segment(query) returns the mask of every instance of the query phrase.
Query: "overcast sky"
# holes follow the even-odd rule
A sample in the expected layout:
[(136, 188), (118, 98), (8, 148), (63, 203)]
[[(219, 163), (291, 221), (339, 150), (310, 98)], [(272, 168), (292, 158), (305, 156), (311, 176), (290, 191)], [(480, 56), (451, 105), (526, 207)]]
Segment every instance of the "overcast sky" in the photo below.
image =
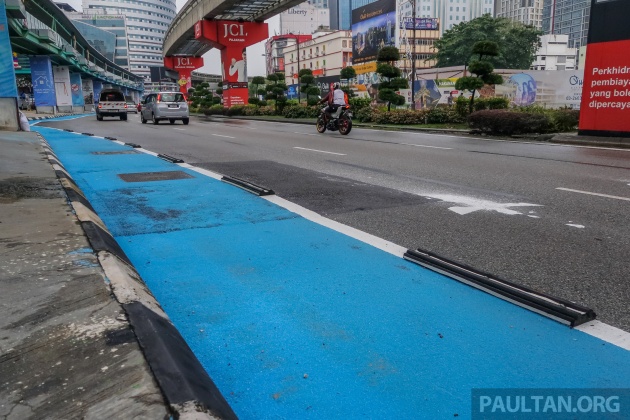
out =
[[(248, 64), (247, 69), (248, 76), (266, 76), (264, 50), (264, 41), (247, 48), (247, 52)], [(197, 70), (199, 71), (214, 74), (221, 74), (220, 59), (220, 54), (216, 48), (204, 55), (204, 60), (205, 66)], [(269, 31), (273, 36), (274, 30), (279, 31), (279, 18), (275, 17), (267, 21), (269, 24)], [(59, 0), (57, 1), (67, 2), (80, 12), (82, 9), (82, 0)], [(176, 0), (177, 10), (184, 6), (187, 0)]]

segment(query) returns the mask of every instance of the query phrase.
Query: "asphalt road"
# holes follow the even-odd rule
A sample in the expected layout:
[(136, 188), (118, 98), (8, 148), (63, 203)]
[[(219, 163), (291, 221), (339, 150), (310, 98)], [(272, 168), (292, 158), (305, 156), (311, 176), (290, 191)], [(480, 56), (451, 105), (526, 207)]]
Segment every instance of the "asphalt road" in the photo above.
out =
[(318, 134), (313, 126), (285, 123), (221, 119), (211, 120), (192, 118), (190, 125), (141, 124), (137, 115), (130, 113), (127, 123), (112, 119), (99, 122), (93, 116), (69, 121), (45, 122), (41, 125), (92, 133), (138, 144), (151, 151), (178, 157), (190, 164), (241, 178), (272, 189), (280, 196), (332, 219), (409, 248), (422, 248), (504, 278), (594, 308), (602, 321), (630, 332), (630, 283), (627, 279), (630, 265), (630, 151), (490, 140), (442, 135), (355, 129), (346, 137), (333, 133)]

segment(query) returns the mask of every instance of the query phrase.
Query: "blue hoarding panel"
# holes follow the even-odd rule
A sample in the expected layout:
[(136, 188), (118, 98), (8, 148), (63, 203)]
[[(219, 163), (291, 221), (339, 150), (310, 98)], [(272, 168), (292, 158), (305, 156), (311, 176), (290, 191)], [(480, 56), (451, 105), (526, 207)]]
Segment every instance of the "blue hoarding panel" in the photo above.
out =
[(53, 75), (51, 61), (48, 56), (34, 56), (30, 58), (31, 76), (35, 102), (35, 106), (56, 106), (56, 100)]
[(102, 81), (96, 80), (93, 81), (94, 102), (94, 103), (98, 103), (101, 91), (102, 91), (103, 87)]
[(5, 2), (1, 0), (0, 5), (0, 57), (4, 57), (0, 62), (0, 79), (3, 83), (0, 83), (0, 97), (17, 97), (18, 94), (13, 60), (9, 59), (13, 54), (9, 37), (9, 29), (7, 20)]
[(82, 81), (80, 73), (70, 73), (71, 88), (72, 102), (73, 106), (81, 106), (85, 105), (82, 87)]

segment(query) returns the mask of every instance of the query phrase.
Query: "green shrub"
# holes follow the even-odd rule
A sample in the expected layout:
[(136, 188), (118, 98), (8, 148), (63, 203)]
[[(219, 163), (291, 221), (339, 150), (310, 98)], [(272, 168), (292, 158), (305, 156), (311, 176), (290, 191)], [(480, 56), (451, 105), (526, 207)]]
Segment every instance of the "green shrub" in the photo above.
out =
[(255, 105), (250, 103), (251, 104), (246, 105), (243, 110), (243, 115), (248, 116), (253, 116), (260, 115), (258, 106)]
[(550, 118), (544, 113), (534, 113), (516, 112), (505, 110), (485, 110), (472, 113), (468, 118), (470, 127), (489, 134), (506, 135), (533, 133), (546, 133), (552, 130), (553, 124)]
[(356, 113), (365, 108), (371, 107), (370, 106), (371, 102), (371, 98), (367, 97), (351, 97), (353, 98), (349, 98), (349, 104), (352, 110)]
[(465, 119), (468, 117), (469, 113), (469, 99), (459, 96), (455, 102), (455, 110), (457, 114), (458, 114), (460, 118)]
[(370, 107), (364, 107), (366, 108), (361, 108), (358, 110), (353, 110), (354, 117), (357, 121), (365, 123), (369, 122), (373, 122), (372, 115), (372, 111), (374, 110)]
[(214, 105), (212, 106), (204, 109), (204, 115), (223, 115), (225, 110), (224, 106), (222, 105)]
[(283, 110), (282, 114), (287, 118), (316, 118), (319, 113), (320, 107), (316, 106), (293, 105), (291, 106), (286, 106)]
[(450, 122), (450, 116), (448, 110), (442, 107), (436, 107), (429, 110), (426, 116), (427, 117), (426, 122), (429, 124), (442, 124)]
[(487, 108), (490, 109), (508, 109), (509, 107), (509, 99), (501, 97), (490, 97), (492, 98), (487, 98), (483, 100), (487, 103)]
[(255, 105), (259, 104), (260, 100), (259, 98), (255, 97), (250, 97), (248, 100), (249, 104), (254, 105)]
[(577, 129), (579, 122), (579, 118), (580, 114), (579, 110), (565, 108), (563, 109), (554, 110), (552, 114), (552, 118), (554, 126), (557, 131), (562, 132), (572, 131)]
[(245, 107), (244, 105), (236, 105), (226, 109), (225, 114), (225, 115), (230, 116), (235, 116), (244, 115), (244, 111)]

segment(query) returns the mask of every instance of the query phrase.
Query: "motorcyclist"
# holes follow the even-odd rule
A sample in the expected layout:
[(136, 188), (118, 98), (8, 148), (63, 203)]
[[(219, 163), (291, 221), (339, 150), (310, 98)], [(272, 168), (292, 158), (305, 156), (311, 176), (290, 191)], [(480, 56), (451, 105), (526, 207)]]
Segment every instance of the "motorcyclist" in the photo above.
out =
[(347, 105), (347, 95), (340, 88), (339, 83), (333, 83), (332, 88), (327, 95), (318, 102), (320, 104), (327, 102), (328, 104), (324, 111), (324, 120), (325, 124), (327, 124), (332, 113), (336, 112), (339, 106), (343, 106)]

